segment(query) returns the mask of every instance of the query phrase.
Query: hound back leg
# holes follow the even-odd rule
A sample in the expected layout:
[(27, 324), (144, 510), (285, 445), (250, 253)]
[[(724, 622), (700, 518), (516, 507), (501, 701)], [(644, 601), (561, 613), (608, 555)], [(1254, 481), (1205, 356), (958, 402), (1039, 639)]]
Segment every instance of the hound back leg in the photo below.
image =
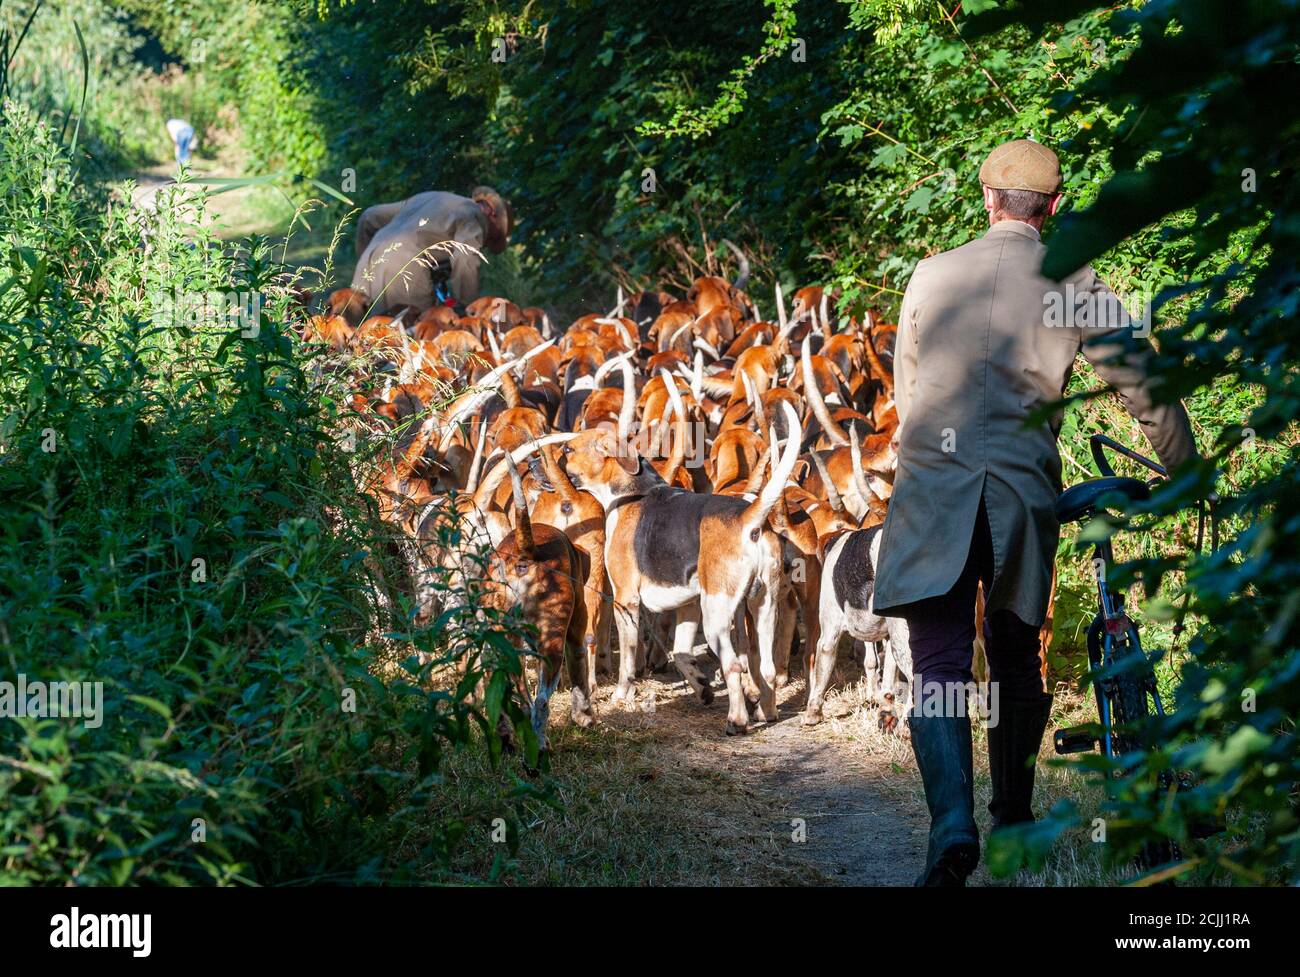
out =
[(538, 691), (532, 703), (531, 720), (534, 732), (537, 737), (540, 751), (547, 749), (547, 731), (550, 709), (550, 699), (558, 686), (561, 673), (559, 662), (548, 657), (543, 659), (539, 671)]
[(719, 660), (728, 695), (727, 735), (743, 734), (748, 731), (749, 717), (742, 680), (744, 667), (732, 644), (731, 633), (736, 603), (730, 595), (707, 594), (701, 597), (701, 615), (706, 638), (711, 649)]
[(808, 701), (802, 723), (807, 726), (817, 725), (823, 718), (824, 698), (834, 670), (839, 642), (844, 630), (843, 616), (837, 613), (831, 618), (821, 623), (812, 666), (809, 675)]
[(630, 705), (635, 699), (634, 685), (639, 637), (639, 604), (634, 600), (626, 604), (616, 604), (614, 614), (619, 640), (619, 674), (617, 686), (612, 696), (613, 701)]
[[(755, 718), (772, 723), (778, 716), (776, 693), (777, 667), (775, 660), (775, 648), (777, 637), (778, 602), (772, 588), (764, 586), (756, 597), (748, 601), (757, 633), (758, 655), (758, 668), (752, 672), (758, 691), (758, 702)], [(750, 661), (755, 661), (751, 652)]]
[(694, 602), (677, 610), (672, 657), (677, 669), (699, 697), (704, 704), (710, 704), (713, 700), (713, 693), (710, 680), (711, 676), (696, 663), (693, 653), (694, 644), (700, 621), (700, 613), (698, 604)]
[(598, 687), (598, 669), (600, 662), (608, 657), (610, 640), (610, 603), (604, 592), (605, 581), (603, 571), (599, 581), (591, 580), (584, 589), (583, 600), (586, 609), (587, 631), (583, 638), (583, 643), (586, 660), (586, 689), (589, 697), (594, 697)]
[(799, 603), (794, 587), (783, 581), (781, 586), (782, 596), (778, 604), (774, 650), (774, 657), (776, 668), (775, 686), (778, 690), (788, 684), (789, 666), (796, 631)]

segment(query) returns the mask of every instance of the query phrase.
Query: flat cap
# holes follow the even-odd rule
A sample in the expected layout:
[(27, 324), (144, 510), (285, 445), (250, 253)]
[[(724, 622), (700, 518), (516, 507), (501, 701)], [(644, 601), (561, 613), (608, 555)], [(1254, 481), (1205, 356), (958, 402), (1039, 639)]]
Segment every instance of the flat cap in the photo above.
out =
[(1026, 190), (1055, 195), (1059, 190), (1062, 182), (1059, 160), (1053, 151), (1039, 143), (1025, 138), (1004, 143), (993, 150), (980, 168), (979, 177), (982, 184), (994, 189)]

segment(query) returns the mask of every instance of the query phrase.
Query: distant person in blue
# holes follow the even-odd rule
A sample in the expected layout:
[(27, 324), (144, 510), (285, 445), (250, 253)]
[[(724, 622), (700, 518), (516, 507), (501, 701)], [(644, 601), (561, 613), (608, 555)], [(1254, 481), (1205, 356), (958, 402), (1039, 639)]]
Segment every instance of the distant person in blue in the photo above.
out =
[(192, 126), (184, 120), (173, 118), (166, 121), (166, 128), (174, 144), (176, 162), (180, 164), (190, 162), (191, 150), (195, 140), (195, 132)]

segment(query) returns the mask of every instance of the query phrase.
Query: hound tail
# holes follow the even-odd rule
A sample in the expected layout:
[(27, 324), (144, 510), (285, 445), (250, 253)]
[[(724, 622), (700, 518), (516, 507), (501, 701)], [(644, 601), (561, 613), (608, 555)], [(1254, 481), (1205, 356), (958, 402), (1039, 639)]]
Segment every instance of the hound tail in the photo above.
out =
[(810, 356), (810, 337), (805, 336), (801, 350), (801, 358), (804, 386), (804, 395), (813, 414), (830, 440), (837, 446), (843, 446), (847, 441), (843, 431), (831, 415), (818, 385)]
[(517, 470), (509, 457), (503, 461), (509, 469), (512, 485), (512, 494), (515, 511), (515, 529), (517, 545), (520, 555), (535, 556), (535, 544), (521, 479)]
[(662, 475), (665, 482), (673, 484), (685, 461), (685, 447), (687, 436), (687, 414), (676, 384), (676, 380), (667, 370), (661, 369), (660, 373), (668, 395), (670, 408), (661, 420), (666, 427), (669, 414), (675, 415), (674, 437), (667, 465)]
[[(786, 484), (798, 460), (802, 434), (797, 414), (787, 401), (781, 401), (780, 405), (785, 414), (788, 439), (785, 447), (774, 469), (772, 478), (764, 488), (758, 499), (751, 503), (745, 514), (745, 523), (754, 529), (762, 525), (777, 503), (783, 496)], [(774, 424), (770, 429), (769, 438), (771, 448), (774, 453), (777, 443), (776, 429)]]
[(737, 258), (740, 265), (736, 279), (731, 283), (733, 289), (743, 290), (748, 283), (751, 273), (748, 259), (744, 252), (727, 239), (721, 239), (721, 243), (727, 247)]
[(874, 336), (868, 332), (863, 335), (864, 353), (871, 371), (891, 396), (894, 389), (894, 380), (892, 372), (886, 368), (880, 359), (874, 345)]

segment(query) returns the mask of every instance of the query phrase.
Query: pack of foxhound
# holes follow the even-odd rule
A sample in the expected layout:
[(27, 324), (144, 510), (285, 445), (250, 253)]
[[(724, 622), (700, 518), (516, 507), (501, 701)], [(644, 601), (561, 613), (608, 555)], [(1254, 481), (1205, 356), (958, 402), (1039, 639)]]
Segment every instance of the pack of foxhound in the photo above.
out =
[(551, 696), (566, 682), (575, 724), (595, 724), (601, 684), (612, 685), (605, 708), (638, 708), (638, 683), (652, 672), (676, 669), (705, 710), (725, 688), (727, 735), (778, 719), (777, 692), (790, 679), (792, 660), (808, 681), (803, 724), (819, 724), (841, 646), (862, 657), (868, 695), (883, 727), (903, 732), (911, 668), (905, 630), (872, 612), (874, 571), (896, 463), (898, 416), (893, 402), (893, 324), (832, 314), (831, 295), (819, 285), (797, 289), (787, 301), (777, 286), (769, 318), (746, 291), (749, 266), (739, 251), (740, 277), (699, 276), (683, 297), (655, 290), (620, 296), (613, 311), (583, 315), (561, 331), (540, 308), (522, 308), (503, 297), (482, 297), (458, 313), (447, 305), (370, 315), (371, 298), (350, 288), (331, 293), (321, 313), (307, 318), (303, 335), (349, 356), (353, 405), (361, 428), (387, 440), (361, 482), (403, 539), (416, 625), (428, 624), (446, 608), (448, 575), (477, 574), (493, 599), (524, 614), (530, 624), (519, 645), (537, 663), (532, 723), (544, 744)]

